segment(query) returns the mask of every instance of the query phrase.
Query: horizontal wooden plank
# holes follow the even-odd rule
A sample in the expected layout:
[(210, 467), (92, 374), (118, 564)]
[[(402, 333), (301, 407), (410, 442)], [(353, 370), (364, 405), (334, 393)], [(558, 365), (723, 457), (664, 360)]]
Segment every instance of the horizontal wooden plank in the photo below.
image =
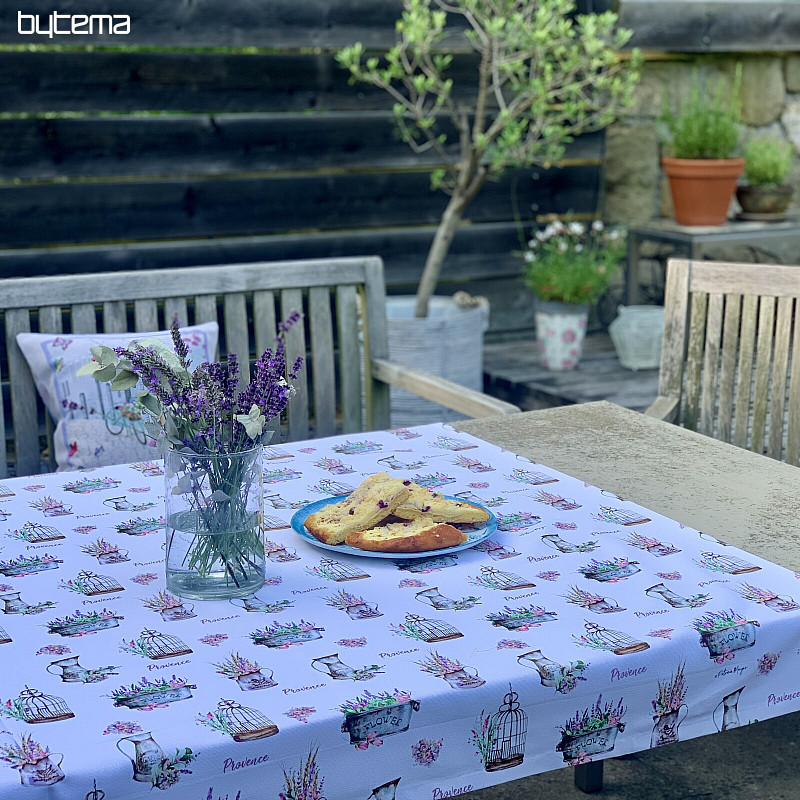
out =
[[(376, 254), (384, 258), (388, 291), (394, 295), (414, 292), (434, 230), (428, 227), (366, 231), (320, 233), (315, 235), (283, 235), (117, 245), (0, 250), (0, 277), (18, 277), (183, 266), (187, 267), (211, 264)], [(492, 307), (491, 331), (521, 330), (533, 326), (533, 311), (529, 293), (520, 280), (521, 262), (513, 253), (520, 245), (517, 228), (514, 222), (464, 225), (459, 229), (445, 263), (437, 292), (448, 296), (459, 290), (488, 296)]]
[[(233, 53), (44, 51), (40, 52), (6, 52), (0, 59), (0, 94), (3, 112), (64, 112), (203, 111), (226, 112), (333, 110), (391, 110), (393, 100), (386, 92), (364, 83), (349, 85), (347, 72), (337, 63), (332, 53)], [(477, 61), (473, 55), (455, 57), (447, 74), (455, 80), (454, 95), (463, 97), (472, 94)]]
[(800, 4), (794, 1), (752, 0), (672, 0), (668, 3), (658, 0), (620, 0), (621, 24), (633, 30), (634, 34), (628, 46), (676, 52), (731, 52), (800, 51)]
[[(62, 14), (125, 14), (130, 16), (130, 32), (126, 35), (99, 35), (96, 22), (90, 35), (19, 35), (17, 6), (0, 6), (0, 43), (13, 44), (25, 43), (68, 44), (99, 45), (210, 47), (252, 46), (259, 47), (331, 48), (359, 40), (369, 47), (387, 47), (394, 41), (394, 25), (402, 8), (400, 0), (273, 0), (265, 4), (262, 0), (171, 0), (131, 0), (124, 4), (110, 0), (61, 0), (56, 9)], [(49, 19), (55, 5), (49, 0), (26, 0), (22, 13), (41, 15), (39, 30), (51, 30)], [(580, 12), (605, 10), (612, 0), (576, 0)], [(463, 28), (456, 16), (451, 24), (455, 31)], [(63, 16), (57, 27), (62, 31), (68, 24)], [(23, 30), (32, 30), (31, 21), (26, 18)]]
[[(179, 238), (275, 233), (301, 229), (310, 231), (437, 223), (447, 199), (441, 192), (432, 192), (426, 173), (366, 173), (354, 175), (331, 175), (318, 177), (169, 180), (158, 182), (89, 183), (0, 186), (0, 247), (23, 247), (47, 244)], [(552, 212), (558, 213), (595, 211), (599, 200), (599, 167), (593, 166), (540, 170), (538, 180), (532, 180), (530, 170), (509, 171), (502, 179), (487, 184), (467, 210), (467, 219), (476, 222), (513, 220), (512, 192), (522, 214)]]
[[(285, 173), (302, 170), (363, 170), (375, 168), (409, 169), (441, 163), (434, 151), (418, 154), (397, 137), (393, 116), (389, 112), (333, 113), (319, 114), (283, 114), (211, 115), (61, 119), (0, 119), (0, 179), (31, 180), (92, 177), (202, 176), (275, 171)], [(565, 159), (601, 162), (604, 138), (602, 132), (580, 136), (567, 147)], [(449, 130), (449, 152), (456, 154), (458, 142), (453, 130)]]
[(372, 45), (386, 44), (401, 7), (399, 0), (302, 0), (270, 0), (269, 4), (258, 0), (171, 0), (167, 3), (157, 0), (132, 0), (124, 4), (111, 0), (64, 0), (56, 5), (61, 14), (127, 14), (131, 17), (130, 33), (126, 35), (98, 35), (96, 27), (94, 35), (22, 36), (18, 33), (18, 7), (25, 13), (41, 15), (40, 28), (49, 29), (49, 17), (55, 5), (47, 0), (27, 0), (22, 6), (0, 5), (0, 43), (15, 44), (26, 43), (100, 45), (138, 45), (189, 46), (322, 47), (338, 46), (359, 39)]

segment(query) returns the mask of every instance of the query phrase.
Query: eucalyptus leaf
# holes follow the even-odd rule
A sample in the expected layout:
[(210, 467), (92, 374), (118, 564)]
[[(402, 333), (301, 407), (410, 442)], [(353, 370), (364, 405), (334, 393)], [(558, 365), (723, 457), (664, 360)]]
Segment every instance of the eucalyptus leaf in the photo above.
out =
[(92, 373), (92, 377), (99, 382), (105, 382), (113, 380), (117, 373), (117, 369), (115, 365), (109, 365), (100, 368)]
[(135, 340), (131, 344), (141, 348), (152, 348), (168, 367), (170, 367), (179, 377), (189, 379), (190, 374), (187, 370), (183, 368), (178, 357), (168, 344), (160, 339), (153, 337), (146, 337)]
[(95, 361), (90, 361), (80, 367), (76, 372), (76, 377), (83, 377), (93, 375), (97, 371), (103, 369), (103, 365)]
[(229, 502), (231, 498), (223, 491), (218, 489), (209, 495), (208, 499), (214, 502)]
[(124, 371), (118, 373), (115, 378), (111, 381), (110, 388), (114, 391), (124, 391), (133, 388), (139, 381), (138, 376), (134, 373)]
[(104, 366), (117, 363), (119, 359), (116, 353), (112, 348), (101, 345), (90, 347), (90, 351), (95, 360)]

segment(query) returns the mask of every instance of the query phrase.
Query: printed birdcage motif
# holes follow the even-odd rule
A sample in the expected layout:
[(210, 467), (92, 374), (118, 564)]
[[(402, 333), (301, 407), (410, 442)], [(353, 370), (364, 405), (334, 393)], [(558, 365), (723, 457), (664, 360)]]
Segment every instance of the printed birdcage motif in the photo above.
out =
[(743, 574), (760, 570), (761, 567), (745, 561), (734, 556), (728, 556), (711, 552), (703, 552), (699, 563), (709, 569), (716, 571), (734, 575)]
[(489, 729), (492, 733), (488, 753), (484, 764), (486, 772), (491, 772), (516, 766), (523, 763), (527, 732), (527, 715), (520, 707), (517, 693), (511, 690), (504, 696), (503, 703), (498, 711), (490, 718)]
[(369, 577), (363, 570), (358, 567), (354, 566), (331, 559), (324, 558), (320, 560), (318, 569), (323, 576), (330, 580), (337, 582), (341, 582), (361, 579)]
[(581, 638), (586, 640), (583, 644), (592, 647), (609, 651), (617, 655), (629, 654), (649, 649), (649, 643), (639, 641), (624, 633), (619, 631), (607, 629), (593, 622), (585, 621), (586, 636)]
[(86, 570), (79, 572), (75, 581), (75, 585), (81, 593), (87, 596), (106, 594), (123, 591), (124, 587), (112, 577), (100, 575)]
[(644, 517), (638, 512), (615, 508), (607, 506), (601, 506), (598, 514), (594, 515), (595, 519), (605, 522), (626, 526), (631, 526), (646, 523), (652, 521), (648, 518)]
[(279, 447), (273, 446), (267, 446), (262, 449), (262, 457), (266, 460), (279, 460), (293, 457), (291, 453)]
[(433, 443), (434, 447), (455, 451), (477, 448), (477, 445), (465, 440), (439, 435)]
[(499, 570), (494, 567), (488, 566), (483, 566), (480, 570), (480, 575), (472, 582), (490, 588), (504, 591), (535, 587), (536, 584), (516, 574)]
[(175, 636), (161, 633), (151, 629), (143, 629), (137, 642), (141, 647), (147, 657), (153, 660), (165, 659), (189, 654), (193, 652), (181, 639)]
[(0, 627), (0, 644), (11, 643), (12, 639), (8, 633), (6, 632), (4, 628)]
[(289, 523), (277, 517), (268, 515), (264, 515), (261, 527), (263, 531), (276, 530), (290, 527)]
[(447, 623), (425, 618), (408, 612), (405, 616), (405, 626), (411, 634), (427, 643), (431, 643), (464, 637), (458, 629)]
[(511, 471), (509, 478), (515, 481), (532, 485), (542, 485), (557, 482), (558, 479), (545, 473), (528, 470), (523, 470), (518, 468)]
[(20, 694), (16, 703), (19, 709), (21, 719), (30, 724), (53, 722), (69, 719), (75, 716), (62, 698), (45, 694), (39, 690), (26, 687)]
[(54, 527), (28, 521), (23, 525), (15, 538), (19, 538), (31, 543), (38, 543), (62, 539), (66, 538), (64, 534)]
[(237, 742), (244, 742), (267, 737), (278, 733), (278, 727), (257, 709), (243, 706), (235, 701), (222, 699), (218, 704), (218, 713), (220, 720), (224, 725), (228, 734)]
[(0, 484), (0, 498), (4, 498), (11, 497), (15, 496), (15, 494), (8, 486), (4, 484)]
[(85, 795), (84, 800), (104, 800), (105, 796), (105, 792), (101, 790), (97, 789), (96, 780), (93, 780), (93, 789)]
[(355, 487), (351, 485), (328, 478), (320, 479), (314, 488), (319, 490), (321, 493), (325, 493), (333, 496), (344, 495), (352, 493)]

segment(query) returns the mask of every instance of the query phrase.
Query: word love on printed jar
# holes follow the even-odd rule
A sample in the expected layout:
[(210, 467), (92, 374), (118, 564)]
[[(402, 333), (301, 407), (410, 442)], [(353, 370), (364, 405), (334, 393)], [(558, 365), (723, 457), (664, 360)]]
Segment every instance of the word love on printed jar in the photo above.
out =
[(351, 745), (368, 741), (371, 736), (383, 737), (408, 730), (411, 720), (412, 711), (418, 711), (420, 706), (419, 702), (415, 700), (406, 700), (390, 706), (351, 713), (347, 713), (342, 723), (341, 728), (342, 733), (349, 733)]

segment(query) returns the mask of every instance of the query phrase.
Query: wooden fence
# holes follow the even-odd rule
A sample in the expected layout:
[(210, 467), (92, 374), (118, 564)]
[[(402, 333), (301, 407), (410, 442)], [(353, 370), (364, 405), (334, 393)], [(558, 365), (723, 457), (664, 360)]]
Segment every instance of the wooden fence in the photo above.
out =
[[(394, 135), (390, 97), (375, 88), (351, 84), (333, 56), (339, 47), (359, 40), (377, 52), (392, 44), (399, 0), (134, 0), (125, 3), (102, 0), (63, 1), (56, 4), (62, 13), (131, 15), (130, 35), (21, 36), (17, 30), (17, 4), (0, 12), (0, 276), (42, 274), (375, 253), (384, 257), (391, 293), (414, 288), (446, 196), (429, 188), (432, 157), (416, 155)], [(519, 223), (547, 213), (595, 214), (601, 205), (603, 135), (579, 137), (556, 167), (512, 170), (485, 188), (469, 208), (445, 266), (440, 294), (462, 289), (490, 297), (493, 332), (507, 332), (532, 326), (531, 303), (520, 281)], [(474, 56), (464, 51), (452, 66), (457, 85), (475, 72)], [(46, 22), (54, 5), (50, 0), (27, 0), (18, 7)]]

